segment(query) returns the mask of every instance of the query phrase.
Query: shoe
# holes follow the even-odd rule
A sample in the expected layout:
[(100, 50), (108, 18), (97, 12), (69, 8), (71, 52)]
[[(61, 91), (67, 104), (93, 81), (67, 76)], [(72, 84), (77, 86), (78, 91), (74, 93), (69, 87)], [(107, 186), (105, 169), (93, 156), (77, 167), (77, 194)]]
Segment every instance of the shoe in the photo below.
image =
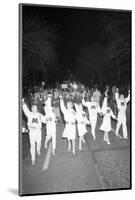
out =
[(122, 136), (118, 134), (115, 136), (118, 136), (121, 140), (122, 138)]
[(32, 160), (32, 165), (35, 165), (35, 160)]
[(107, 139), (104, 135), (104, 141), (107, 141)]
[(128, 138), (129, 137), (125, 137), (123, 138), (127, 140)]
[(107, 144), (111, 144), (108, 140), (107, 143)]
[(75, 156), (75, 152), (72, 152), (72, 155)]
[(67, 150), (68, 152), (72, 150), (70, 149)]
[(55, 150), (52, 150), (52, 154), (54, 157), (55, 153)]
[(96, 138), (97, 137), (93, 136), (93, 139), (96, 140)]

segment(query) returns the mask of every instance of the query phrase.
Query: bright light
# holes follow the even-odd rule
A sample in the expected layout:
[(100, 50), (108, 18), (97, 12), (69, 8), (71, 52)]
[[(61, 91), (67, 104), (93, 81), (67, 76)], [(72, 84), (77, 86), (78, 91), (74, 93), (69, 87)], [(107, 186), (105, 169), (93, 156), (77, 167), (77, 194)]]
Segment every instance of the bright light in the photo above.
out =
[(74, 83), (73, 86), (74, 89), (76, 90), (78, 88), (77, 84)]

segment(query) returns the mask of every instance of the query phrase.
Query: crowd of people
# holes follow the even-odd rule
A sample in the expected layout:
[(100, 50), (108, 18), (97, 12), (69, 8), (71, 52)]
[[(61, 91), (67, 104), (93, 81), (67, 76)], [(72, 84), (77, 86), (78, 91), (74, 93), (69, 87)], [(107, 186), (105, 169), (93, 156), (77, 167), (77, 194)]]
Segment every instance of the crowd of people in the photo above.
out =
[[(127, 87), (127, 93), (126, 98), (123, 93), (119, 93), (119, 89), (115, 86), (111, 88), (107, 85), (104, 90), (105, 91), (100, 92), (97, 86), (90, 88), (84, 86), (83, 84), (75, 82), (64, 82), (63, 84), (59, 85), (55, 88), (47, 88), (43, 85), (39, 87), (27, 88), (27, 95), (24, 96), (22, 100), (22, 105), (23, 113), (27, 118), (27, 120), (23, 117), (23, 122), (22, 131), (25, 132), (27, 131), (29, 135), (30, 145), (30, 149), (32, 164), (35, 164), (36, 152), (40, 155), (42, 136), (42, 123), (45, 124), (45, 132), (46, 134), (44, 147), (47, 148), (48, 146), (48, 142), (52, 139), (52, 154), (55, 155), (56, 149), (56, 136), (57, 124), (62, 121), (65, 125), (62, 137), (67, 139), (68, 151), (72, 150), (72, 154), (75, 155), (76, 138), (79, 137), (79, 150), (82, 150), (82, 144), (86, 142), (84, 136), (88, 131), (87, 126), (91, 126), (91, 130), (90, 134), (92, 134), (94, 140), (96, 140), (96, 134), (95, 132), (98, 116), (102, 119), (102, 123), (99, 129), (101, 131), (105, 134), (103, 138), (106, 143), (110, 144), (109, 136), (108, 133), (112, 130), (111, 123), (111, 118), (115, 119), (117, 124), (115, 134), (121, 138), (128, 139), (127, 127), (126, 122), (126, 113), (127, 105), (130, 100), (130, 91)], [(119, 134), (119, 130), (122, 124), (123, 137)], [(28, 125), (25, 125), (26, 120)]]

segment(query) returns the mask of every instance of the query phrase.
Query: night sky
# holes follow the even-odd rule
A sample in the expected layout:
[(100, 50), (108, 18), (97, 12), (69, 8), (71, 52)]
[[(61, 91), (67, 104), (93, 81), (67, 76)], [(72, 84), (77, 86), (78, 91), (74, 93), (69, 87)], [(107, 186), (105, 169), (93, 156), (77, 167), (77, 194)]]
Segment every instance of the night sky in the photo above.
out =
[(66, 8), (50, 7), (24, 6), (23, 12), (24, 14), (24, 18), (26, 19), (30, 17), (35, 15), (44, 16), (47, 21), (51, 24), (57, 27), (59, 36), (60, 38), (59, 53), (60, 57), (59, 57), (61, 60), (63, 56), (63, 61), (62, 59), (63, 64), (68, 62), (69, 64), (73, 64), (75, 55), (80, 47), (85, 44), (91, 44), (97, 41), (98, 39), (98, 35), (97, 24), (101, 13), (98, 14), (96, 10), (78, 9)]
[[(78, 54), (80, 50), (83, 46), (90, 46), (100, 41), (99, 26), (100, 19), (103, 14), (109, 12), (104, 10), (86, 9), (81, 9), (83, 8), (78, 9), (70, 8), (56, 7), (32, 6), (28, 5), (24, 5), (23, 8), (23, 20), (27, 20), (29, 18), (33, 16), (43, 16), (49, 24), (57, 28), (58, 42), (56, 50), (57, 52), (59, 69), (65, 70), (70, 69), (74, 74), (74, 69), (76, 65), (76, 59)], [(111, 12), (113, 11), (108, 11)]]

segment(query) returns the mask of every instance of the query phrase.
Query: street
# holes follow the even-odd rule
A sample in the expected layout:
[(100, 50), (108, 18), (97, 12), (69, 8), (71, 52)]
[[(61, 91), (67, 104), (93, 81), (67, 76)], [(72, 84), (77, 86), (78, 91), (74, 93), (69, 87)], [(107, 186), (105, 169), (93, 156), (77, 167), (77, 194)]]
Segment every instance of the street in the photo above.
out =
[[(74, 157), (71, 152), (67, 152), (67, 145), (66, 140), (62, 138), (62, 135), (64, 127), (64, 123), (61, 121), (57, 125), (56, 152), (55, 156), (51, 155), (51, 142), (48, 143), (48, 147), (46, 150), (44, 147), (45, 133), (45, 125), (42, 129), (42, 134), (43, 138), (42, 140), (41, 155), (36, 157), (36, 162), (34, 166), (31, 163), (30, 157), (29, 146), (28, 134), (24, 134), (22, 142), (23, 142), (22, 181), (22, 190), (23, 194), (50, 193), (64, 192), (83, 191), (89, 191), (96, 190), (109, 189), (130, 188), (130, 109), (130, 105), (128, 105), (127, 115), (128, 139), (129, 140), (121, 139), (115, 135), (116, 121), (112, 119), (112, 130), (109, 134), (111, 144), (109, 146), (103, 139), (103, 133), (98, 130), (102, 121), (102, 118), (98, 117), (98, 121), (96, 129), (96, 140), (94, 141), (91, 134), (91, 129), (88, 125), (87, 129), (88, 131), (85, 137), (85, 144), (83, 144), (83, 150), (79, 152), (79, 142), (77, 134), (76, 147), (76, 154)], [(120, 135), (122, 135), (122, 130), (120, 130)]]

